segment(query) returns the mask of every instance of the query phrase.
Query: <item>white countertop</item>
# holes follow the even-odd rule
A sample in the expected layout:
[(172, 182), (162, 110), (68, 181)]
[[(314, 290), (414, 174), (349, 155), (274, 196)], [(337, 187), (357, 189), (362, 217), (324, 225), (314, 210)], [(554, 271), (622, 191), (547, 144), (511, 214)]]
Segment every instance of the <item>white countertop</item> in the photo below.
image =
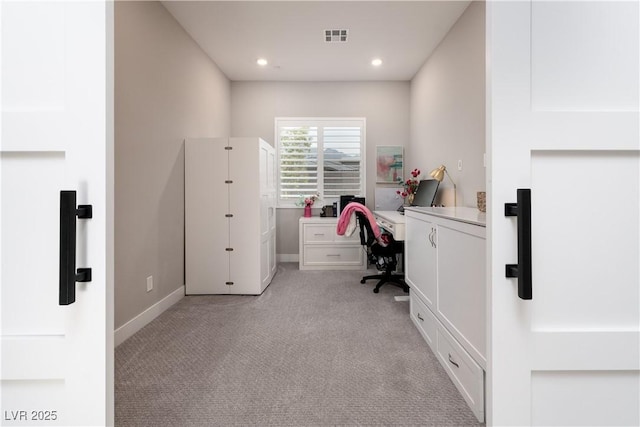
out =
[(484, 227), (486, 226), (486, 213), (480, 212), (477, 208), (467, 207), (405, 207), (405, 211), (409, 211), (423, 213), (449, 219), (460, 221)]
[(302, 216), (299, 218), (299, 222), (332, 222), (337, 223), (338, 219), (338, 217), (321, 217), (318, 215), (313, 215), (315, 216), (307, 217)]

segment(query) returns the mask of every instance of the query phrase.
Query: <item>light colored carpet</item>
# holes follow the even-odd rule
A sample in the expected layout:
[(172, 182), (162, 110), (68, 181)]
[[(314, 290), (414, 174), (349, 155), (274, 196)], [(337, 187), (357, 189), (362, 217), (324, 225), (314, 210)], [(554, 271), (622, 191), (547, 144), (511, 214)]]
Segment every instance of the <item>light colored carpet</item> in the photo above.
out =
[(295, 263), (280, 264), (275, 279), (262, 296), (187, 296), (116, 349), (116, 426), (326, 426), (330, 425), (467, 426), (479, 424), (410, 320), (408, 302), (395, 302), (393, 296), (404, 294), (399, 288), (384, 285), (378, 295), (372, 292), (375, 283), (359, 284), (363, 272), (299, 271)]

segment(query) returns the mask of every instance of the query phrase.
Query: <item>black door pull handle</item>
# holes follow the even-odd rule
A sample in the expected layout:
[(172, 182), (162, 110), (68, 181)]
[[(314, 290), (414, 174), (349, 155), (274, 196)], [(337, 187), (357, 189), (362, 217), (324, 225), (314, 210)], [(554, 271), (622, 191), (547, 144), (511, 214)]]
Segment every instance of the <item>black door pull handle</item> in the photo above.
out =
[(80, 268), (76, 270), (76, 218), (87, 219), (92, 218), (92, 205), (81, 205), (76, 207), (76, 191), (60, 191), (60, 242), (59, 265), (59, 305), (68, 305), (75, 302), (75, 282), (89, 282), (92, 280), (91, 273), (91, 268)]
[(507, 264), (505, 270), (505, 277), (516, 277), (518, 280), (518, 295), (521, 299), (532, 300), (532, 266), (531, 233), (531, 189), (517, 189), (517, 203), (505, 203), (505, 216), (517, 216), (518, 256), (518, 264)]

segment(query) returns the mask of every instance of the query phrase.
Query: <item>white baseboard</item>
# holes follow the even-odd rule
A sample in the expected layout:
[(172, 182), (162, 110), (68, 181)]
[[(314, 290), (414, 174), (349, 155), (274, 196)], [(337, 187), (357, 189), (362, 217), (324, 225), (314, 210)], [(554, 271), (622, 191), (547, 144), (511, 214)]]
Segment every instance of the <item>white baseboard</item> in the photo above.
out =
[(114, 331), (114, 344), (116, 347), (133, 335), (185, 296), (185, 286), (183, 285), (164, 298), (147, 309)]
[(297, 254), (277, 254), (277, 262), (299, 262), (299, 254), (295, 253)]

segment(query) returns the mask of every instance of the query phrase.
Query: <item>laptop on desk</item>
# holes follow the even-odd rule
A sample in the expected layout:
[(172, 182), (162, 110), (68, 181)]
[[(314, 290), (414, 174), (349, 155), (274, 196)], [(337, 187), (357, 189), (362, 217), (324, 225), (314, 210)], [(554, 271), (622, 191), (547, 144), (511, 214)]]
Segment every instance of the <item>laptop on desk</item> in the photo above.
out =
[[(410, 206), (421, 207), (431, 207), (434, 203), (437, 192), (439, 185), (439, 181), (432, 179), (426, 180), (421, 180), (418, 185), (414, 198)], [(403, 214), (404, 214), (404, 206), (402, 206), (397, 210)]]
[(420, 181), (413, 201), (411, 206), (424, 207), (431, 207), (434, 203), (436, 194), (439, 186), (439, 181), (432, 179), (422, 180)]

